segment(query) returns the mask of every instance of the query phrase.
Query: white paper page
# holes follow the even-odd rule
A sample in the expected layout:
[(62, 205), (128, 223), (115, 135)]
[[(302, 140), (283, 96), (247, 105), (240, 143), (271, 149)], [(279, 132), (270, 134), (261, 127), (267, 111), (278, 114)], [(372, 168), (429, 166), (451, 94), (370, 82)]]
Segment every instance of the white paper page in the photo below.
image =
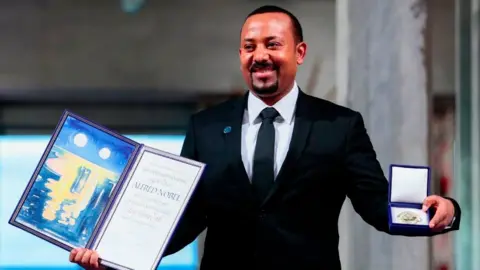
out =
[(174, 229), (174, 225), (188, 202), (188, 198), (193, 190), (202, 168), (198, 165), (193, 165), (178, 161), (145, 151), (126, 186), (116, 207), (111, 212), (111, 220), (106, 224), (104, 233), (98, 239), (98, 245), (96, 249), (103, 260), (109, 261), (131, 269), (140, 270), (155, 269), (155, 264), (158, 260), (159, 253), (164, 249), (167, 239)]

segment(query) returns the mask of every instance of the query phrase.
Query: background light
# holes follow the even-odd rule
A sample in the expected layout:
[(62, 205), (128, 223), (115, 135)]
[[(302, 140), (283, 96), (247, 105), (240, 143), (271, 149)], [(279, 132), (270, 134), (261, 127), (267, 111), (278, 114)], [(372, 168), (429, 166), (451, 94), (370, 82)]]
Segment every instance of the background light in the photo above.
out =
[[(39, 269), (82, 269), (68, 261), (68, 252), (47, 242), (29, 234), (8, 224), (9, 219), (38, 162), (46, 147), (50, 138), (49, 136), (29, 136), (17, 135), (13, 136), (0, 136), (0, 270)], [(164, 258), (159, 269), (193, 270), (197, 269), (198, 261), (197, 243), (195, 242), (177, 253)], [(184, 137), (180, 136), (144, 135), (140, 136), (127, 136), (132, 139), (149, 146), (176, 154), (180, 153)], [(76, 140), (81, 144), (86, 142), (86, 135)]]

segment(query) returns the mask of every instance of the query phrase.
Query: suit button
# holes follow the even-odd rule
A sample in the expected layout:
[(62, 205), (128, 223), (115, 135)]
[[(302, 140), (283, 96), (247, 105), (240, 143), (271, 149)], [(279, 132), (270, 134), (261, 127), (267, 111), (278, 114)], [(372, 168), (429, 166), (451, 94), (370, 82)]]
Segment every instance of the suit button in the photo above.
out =
[(261, 209), (260, 211), (259, 218), (263, 219), (264, 218), (266, 217), (266, 213), (265, 209)]

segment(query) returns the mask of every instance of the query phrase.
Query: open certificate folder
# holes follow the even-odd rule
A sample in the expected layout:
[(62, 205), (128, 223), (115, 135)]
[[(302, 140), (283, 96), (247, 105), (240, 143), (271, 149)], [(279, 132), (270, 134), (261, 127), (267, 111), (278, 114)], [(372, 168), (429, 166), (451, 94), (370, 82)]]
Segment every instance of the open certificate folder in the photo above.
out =
[(144, 270), (157, 268), (170, 238), (205, 168), (204, 164), (140, 144), (70, 112), (65, 111), (9, 222), (10, 224), (39, 237), (68, 251), (79, 246), (99, 251), (103, 265), (118, 269)]

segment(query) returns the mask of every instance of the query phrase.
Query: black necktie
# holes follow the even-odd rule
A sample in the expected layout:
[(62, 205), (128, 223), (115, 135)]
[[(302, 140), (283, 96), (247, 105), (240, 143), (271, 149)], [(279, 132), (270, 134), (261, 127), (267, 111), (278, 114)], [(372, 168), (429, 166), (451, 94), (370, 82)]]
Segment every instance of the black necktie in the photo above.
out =
[(261, 201), (266, 197), (274, 182), (274, 156), (275, 134), (275, 130), (273, 124), (273, 122), (279, 114), (276, 109), (270, 107), (264, 109), (260, 114), (260, 118), (262, 119), (262, 123), (258, 133), (254, 155), (253, 164), (252, 182), (257, 198)]

